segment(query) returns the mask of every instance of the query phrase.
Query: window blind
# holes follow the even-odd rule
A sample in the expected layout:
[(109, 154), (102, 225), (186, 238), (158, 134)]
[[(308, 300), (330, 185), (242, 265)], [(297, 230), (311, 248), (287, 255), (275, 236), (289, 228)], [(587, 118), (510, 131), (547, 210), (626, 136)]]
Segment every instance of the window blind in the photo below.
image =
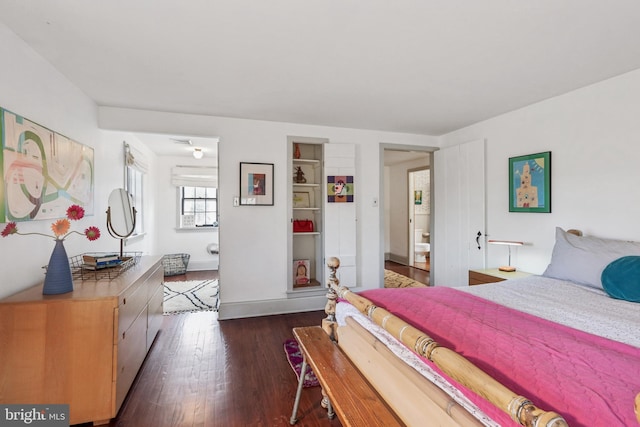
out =
[(204, 166), (176, 166), (172, 168), (171, 177), (171, 185), (178, 186), (210, 187), (218, 187), (218, 171), (216, 167)]

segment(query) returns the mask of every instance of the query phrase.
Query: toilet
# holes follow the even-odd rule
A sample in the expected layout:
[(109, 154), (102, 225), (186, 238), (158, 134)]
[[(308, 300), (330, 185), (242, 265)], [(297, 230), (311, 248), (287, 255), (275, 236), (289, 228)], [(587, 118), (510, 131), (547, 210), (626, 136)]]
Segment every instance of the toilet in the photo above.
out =
[(430, 243), (424, 242), (423, 231), (422, 229), (414, 229), (414, 262), (421, 263), (425, 263), (429, 254), (430, 250)]

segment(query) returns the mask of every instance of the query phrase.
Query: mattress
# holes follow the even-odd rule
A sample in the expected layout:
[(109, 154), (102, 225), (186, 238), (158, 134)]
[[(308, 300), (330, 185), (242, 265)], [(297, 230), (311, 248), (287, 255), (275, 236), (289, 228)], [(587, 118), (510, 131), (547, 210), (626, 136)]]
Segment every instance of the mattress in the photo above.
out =
[(539, 276), (531, 276), (523, 278), (510, 280), (487, 285), (465, 287), (456, 289), (493, 301), (499, 304), (583, 331), (638, 347), (640, 346), (640, 304), (611, 298), (602, 289), (576, 284), (572, 282)]
[[(640, 367), (640, 351), (632, 330), (640, 325), (636, 304), (610, 299), (595, 289), (589, 289), (553, 279), (535, 277), (457, 290), (430, 288), (420, 290), (422, 301), (414, 294), (405, 298), (388, 292), (411, 292), (412, 290), (383, 289), (364, 292), (362, 295), (430, 334), (444, 345), (462, 353), (481, 368), (516, 392), (532, 398), (541, 408), (555, 410), (566, 416), (571, 425), (593, 425), (594, 420), (610, 425), (634, 423), (633, 398), (640, 389), (640, 381), (622, 384), (616, 379), (631, 369), (636, 373)], [(336, 312), (339, 325), (346, 316), (351, 316), (389, 346), (392, 350), (429, 379), (441, 385), (457, 401), (486, 425), (508, 425), (513, 423), (508, 417), (451, 380), (400, 344), (345, 303), (340, 303)], [(567, 382), (567, 395), (575, 395), (577, 402), (566, 402), (563, 392), (544, 390), (546, 383)], [(557, 347), (544, 342), (547, 329), (560, 329), (563, 335)], [(567, 416), (566, 408), (576, 405), (580, 408), (586, 407), (596, 414), (581, 414), (575, 409)], [(397, 298), (401, 306), (412, 306), (408, 313), (387, 304)], [(593, 373), (594, 384), (575, 383), (572, 378), (589, 377)], [(492, 335), (494, 330), (505, 330), (509, 334), (521, 334), (515, 338)], [(554, 370), (571, 372), (565, 378), (553, 378)], [(450, 295), (423, 311), (423, 307), (440, 298), (440, 294)], [(597, 343), (575, 347), (575, 342), (588, 341), (592, 339)], [(531, 333), (537, 322), (548, 326)], [(549, 374), (536, 372), (547, 367), (553, 365)], [(463, 317), (471, 317), (470, 323), (462, 326)], [(527, 367), (522, 374), (513, 374), (522, 366)], [(417, 324), (428, 317), (428, 326)], [(481, 324), (485, 331), (476, 330), (476, 323)], [(527, 395), (529, 388), (535, 389), (534, 396)], [(484, 298), (486, 293), (488, 299), (504, 305), (498, 306)], [(536, 373), (529, 380), (527, 369)], [(480, 336), (478, 343), (472, 343), (474, 336)], [(497, 346), (500, 341), (506, 346), (500, 350)], [(510, 385), (510, 375), (518, 378)], [(520, 310), (530, 314), (518, 314), (514, 309)], [(445, 329), (445, 333), (428, 328)], [(560, 359), (559, 367), (555, 367), (556, 359)], [(436, 311), (448, 305), (444, 312)], [(470, 316), (460, 316), (467, 310)], [(520, 344), (510, 344), (511, 339)], [(559, 340), (550, 336), (549, 341)]]

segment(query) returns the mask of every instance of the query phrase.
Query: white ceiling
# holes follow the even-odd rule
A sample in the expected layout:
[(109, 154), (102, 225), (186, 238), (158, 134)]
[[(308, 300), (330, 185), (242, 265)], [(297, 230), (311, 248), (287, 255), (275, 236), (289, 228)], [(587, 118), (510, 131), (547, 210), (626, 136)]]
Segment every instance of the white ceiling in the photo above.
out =
[(360, 0), (109, 0), (0, 0), (0, 20), (101, 106), (110, 106), (435, 135), (439, 135), (640, 67), (640, 1), (636, 0)]
[(203, 158), (207, 159), (211, 164), (217, 163), (218, 143), (220, 138), (209, 138), (178, 135), (171, 135), (147, 133), (136, 133), (137, 138), (153, 151), (156, 154), (162, 156), (187, 157), (193, 156), (194, 149), (197, 148), (203, 152)]

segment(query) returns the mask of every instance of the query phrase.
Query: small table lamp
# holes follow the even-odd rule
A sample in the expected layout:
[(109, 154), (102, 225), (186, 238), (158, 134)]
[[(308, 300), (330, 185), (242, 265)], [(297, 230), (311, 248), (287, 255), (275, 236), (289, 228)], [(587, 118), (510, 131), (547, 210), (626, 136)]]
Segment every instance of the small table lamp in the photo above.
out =
[(500, 266), (498, 269), (505, 272), (515, 272), (516, 268), (511, 265), (511, 250), (512, 246), (521, 246), (525, 243), (518, 241), (495, 240), (488, 240), (488, 244), (507, 245), (509, 250), (508, 266)]

